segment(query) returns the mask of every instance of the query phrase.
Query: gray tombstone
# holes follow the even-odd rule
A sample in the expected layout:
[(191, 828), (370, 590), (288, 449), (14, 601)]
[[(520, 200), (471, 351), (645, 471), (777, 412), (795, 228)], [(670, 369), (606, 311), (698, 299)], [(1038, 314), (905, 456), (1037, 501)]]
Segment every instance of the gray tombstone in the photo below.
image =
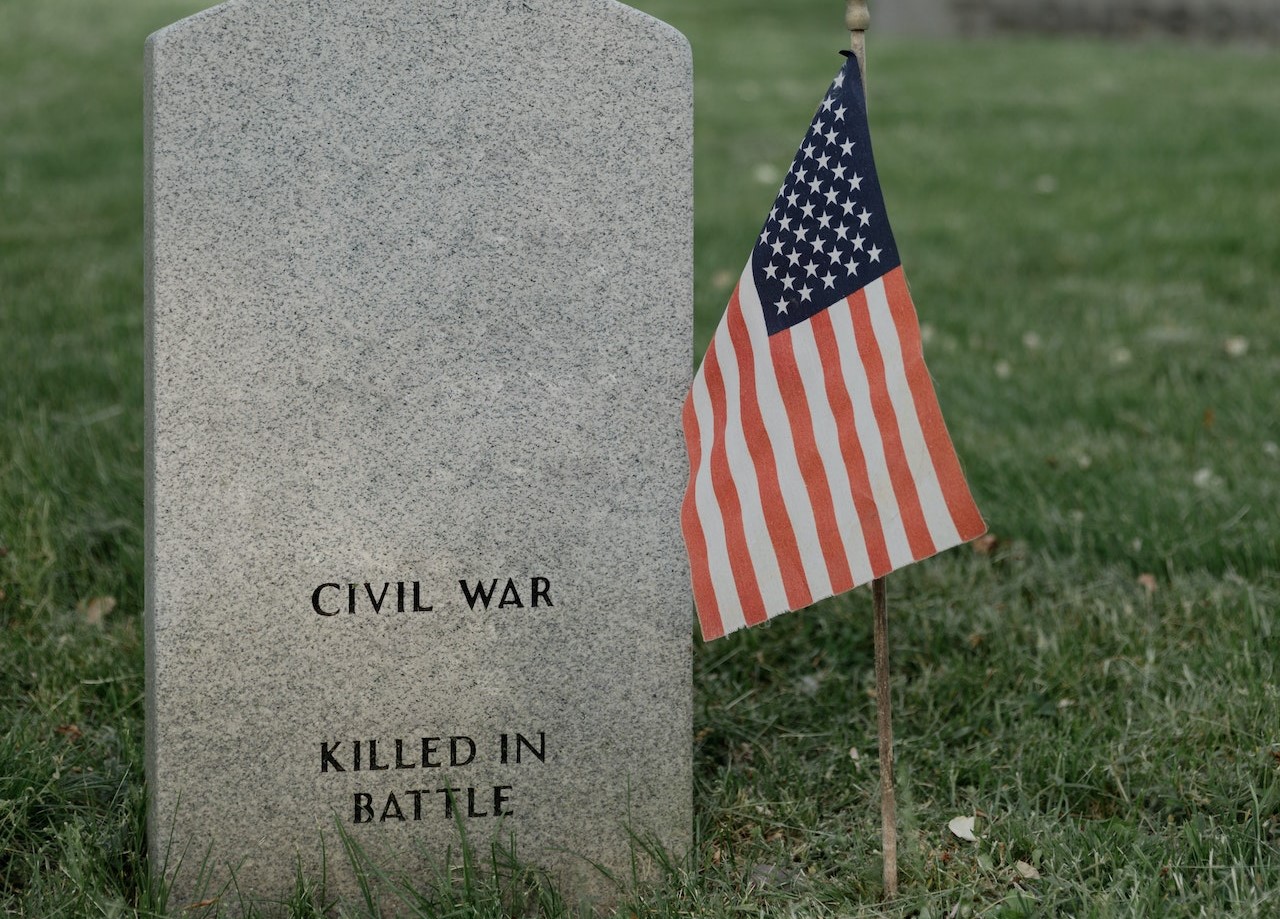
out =
[(593, 864), (630, 877), (632, 833), (682, 851), (691, 836), (690, 598), (678, 520), (686, 467), (678, 419), (691, 368), (692, 88), (689, 46), (671, 27), (611, 0), (233, 0), (154, 34), (147, 43), (148, 766), (153, 867), (170, 878), (176, 908), (235, 884), (223, 899), (285, 897), (299, 872), (319, 878), (323, 857), (332, 894), (355, 889), (340, 840), (346, 835), (381, 869), (422, 875), (465, 835), (479, 851), (514, 836), (519, 856), (550, 870), (577, 897), (608, 896), (613, 886)]

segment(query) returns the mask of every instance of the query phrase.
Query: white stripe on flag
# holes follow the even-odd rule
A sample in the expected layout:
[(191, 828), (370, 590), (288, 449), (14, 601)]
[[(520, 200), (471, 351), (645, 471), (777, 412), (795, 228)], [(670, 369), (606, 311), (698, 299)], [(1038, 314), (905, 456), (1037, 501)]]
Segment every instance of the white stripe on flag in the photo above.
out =
[(859, 517), (852, 493), (847, 466), (840, 445), (837, 423), (827, 395), (821, 358), (810, 322), (802, 322), (789, 329), (796, 358), (796, 362), (809, 405), (813, 432), (830, 492), (840, 535), (855, 584), (864, 584), (872, 579), (873, 574)]
[(957, 545), (960, 538), (946, 502), (915, 407), (913, 396), (907, 379), (901, 346), (882, 278), (865, 287), (871, 321), (885, 363), (888, 393), (897, 417), (903, 448), (915, 483), (921, 506), (934, 545), (939, 550)]
[(729, 322), (722, 320), (713, 339), (724, 385), (727, 414), (725, 438), (726, 455), (731, 477), (736, 488), (741, 509), (748, 550), (765, 607), (769, 614), (786, 611), (787, 605), (780, 568), (764, 513), (755, 466), (747, 446), (743, 426), (739, 363), (729, 331)]
[(767, 329), (753, 280), (751, 263), (749, 261), (741, 280), (739, 292), (740, 304), (755, 358), (757, 397), (766, 431), (772, 444), (783, 501), (795, 535), (810, 595), (815, 599), (829, 597), (833, 590), (823, 554), (812, 506), (799, 466), (788, 418), (776, 378)]
[(891, 565), (895, 569), (914, 561), (890, 476), (882, 438), (871, 400), (869, 378), (858, 351), (857, 340), (851, 314), (852, 304), (847, 300), (830, 308), (829, 313), (838, 347), (846, 386), (852, 400), (856, 432), (864, 453), (873, 499), (876, 505)]
[(708, 548), (708, 568), (725, 633), (742, 628), (745, 622), (728, 555), (724, 523), (712, 484), (711, 465), (711, 453), (715, 445), (715, 435), (710, 397), (704, 375), (700, 372), (695, 378), (692, 390), (695, 415), (702, 442), (702, 454), (695, 480), (695, 508)]

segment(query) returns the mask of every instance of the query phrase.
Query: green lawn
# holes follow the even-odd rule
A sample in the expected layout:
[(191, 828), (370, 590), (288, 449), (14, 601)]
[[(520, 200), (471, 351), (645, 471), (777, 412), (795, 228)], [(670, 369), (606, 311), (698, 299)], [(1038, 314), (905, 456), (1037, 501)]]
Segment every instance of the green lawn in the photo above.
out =
[[(967, 45), (888, 42), (871, 34), (870, 86), (879, 165), (941, 400), (976, 496), (999, 542), (987, 554), (961, 548), (890, 578), (903, 890), (899, 902), (882, 906), (869, 592), (862, 591), (695, 650), (697, 852), (629, 903), (636, 917), (951, 915), (1280, 916), (1280, 410), (1280, 56), (1185, 46), (993, 41)], [(178, 0), (0, 0), (0, 910), (35, 917), (158, 915), (163, 894), (149, 889), (143, 852), (141, 50), (144, 35), (202, 5)], [(697, 79), (697, 335), (704, 348), (815, 105), (840, 62), (842, 4), (725, 0), (650, 0), (639, 5), (679, 26), (693, 41)], [(501, 915), (502, 894), (477, 869), (473, 887), (423, 899), (422, 915)], [(960, 842), (945, 827), (957, 815), (977, 815), (978, 842)], [(313, 916), (304, 891), (289, 916)], [(546, 891), (529, 909), (558, 913)]]

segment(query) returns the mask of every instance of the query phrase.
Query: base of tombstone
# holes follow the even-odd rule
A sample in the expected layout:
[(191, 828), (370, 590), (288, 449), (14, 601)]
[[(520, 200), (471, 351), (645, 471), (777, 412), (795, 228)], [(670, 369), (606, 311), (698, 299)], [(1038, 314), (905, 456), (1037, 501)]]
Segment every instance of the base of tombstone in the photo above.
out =
[[(343, 826), (335, 816), (335, 826), (317, 830), (314, 847), (298, 849), (293, 872), (280, 872), (278, 853), (269, 858), (225, 861), (207, 847), (199, 858), (190, 853), (176, 868), (158, 871), (167, 892), (167, 908), (185, 913), (207, 908), (224, 915), (309, 903), (318, 908), (373, 909), (380, 916), (416, 915), (412, 907), (423, 902), (460, 902), (475, 908), (500, 908), (515, 915), (542, 897), (557, 897), (570, 906), (610, 910), (624, 897), (662, 879), (663, 866), (684, 861), (689, 828), (682, 828), (678, 839), (664, 841), (651, 834), (626, 829), (629, 846), (625, 862), (619, 862), (615, 854), (553, 851), (530, 852), (520, 845), (519, 834), (503, 827), (473, 835), (461, 829), (445, 852), (423, 850), (406, 855), (402, 846), (385, 847)], [(603, 867), (602, 860), (627, 866), (621, 872)]]

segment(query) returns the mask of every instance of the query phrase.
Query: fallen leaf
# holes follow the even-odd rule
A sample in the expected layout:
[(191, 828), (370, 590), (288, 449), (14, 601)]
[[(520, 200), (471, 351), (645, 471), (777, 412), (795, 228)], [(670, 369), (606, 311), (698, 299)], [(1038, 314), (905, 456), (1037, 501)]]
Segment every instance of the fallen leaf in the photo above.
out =
[(1032, 865), (1024, 861), (1019, 860), (1015, 862), (1015, 868), (1021, 877), (1025, 879), (1039, 879), (1041, 876), (1037, 869)]
[(1004, 380), (1009, 379), (1012, 374), (1012, 365), (1006, 360), (1000, 360), (995, 363), (994, 370), (996, 375), (999, 379)]
[(1025, 348), (1032, 351), (1040, 350), (1042, 346), (1042, 341), (1039, 335), (1033, 331), (1027, 331), (1022, 338), (1022, 342)]
[(1206, 408), (1203, 413), (1202, 422), (1203, 427), (1207, 430), (1211, 430), (1214, 426), (1216, 421), (1216, 411), (1212, 408)]
[(948, 825), (950, 832), (958, 838), (970, 842), (977, 842), (979, 838), (975, 836), (974, 829), (975, 817), (971, 816), (957, 816), (950, 821)]
[(712, 278), (712, 283), (715, 288), (720, 289), (725, 289), (732, 285), (737, 277), (731, 272), (723, 269), (716, 272)]
[(1214, 471), (1208, 467), (1203, 467), (1195, 472), (1193, 476), (1193, 481), (1196, 486), (1200, 488), (1206, 488), (1215, 487), (1221, 484), (1221, 479), (1215, 475)]
[(860, 753), (856, 747), (851, 747), (848, 753), (850, 759), (857, 763), (860, 759)]
[(218, 904), (218, 898), (214, 897), (197, 902), (184, 907), (185, 912), (204, 908)]
[(4, 588), (0, 588), (0, 601), (2, 601), (6, 599), (7, 595), (3, 589)]
[(971, 544), (973, 550), (976, 554), (987, 556), (992, 555), (999, 546), (1001, 541), (998, 536), (993, 533), (988, 532), (974, 540)]
[(72, 741), (78, 740), (83, 736), (83, 732), (74, 724), (64, 724), (56, 727), (55, 732), (66, 737)]
[(796, 877), (794, 872), (769, 864), (753, 866), (750, 877), (750, 884), (762, 887), (776, 887), (788, 884)]
[(1144, 589), (1150, 595), (1155, 593), (1158, 588), (1158, 583), (1154, 575), (1150, 573), (1143, 573), (1138, 576), (1137, 581), (1138, 585)]
[(758, 183), (766, 185), (773, 185), (779, 181), (781, 177), (778, 170), (774, 165), (767, 163), (760, 163), (753, 169), (753, 177)]
[(1239, 358), (1244, 356), (1248, 353), (1249, 347), (1249, 343), (1248, 339), (1242, 336), (1233, 336), (1226, 339), (1223, 345), (1224, 350), (1227, 355), (1232, 358)]
[(87, 623), (91, 625), (101, 625), (106, 616), (114, 610), (117, 604), (115, 598), (108, 596), (98, 596), (81, 603), (80, 609)]

